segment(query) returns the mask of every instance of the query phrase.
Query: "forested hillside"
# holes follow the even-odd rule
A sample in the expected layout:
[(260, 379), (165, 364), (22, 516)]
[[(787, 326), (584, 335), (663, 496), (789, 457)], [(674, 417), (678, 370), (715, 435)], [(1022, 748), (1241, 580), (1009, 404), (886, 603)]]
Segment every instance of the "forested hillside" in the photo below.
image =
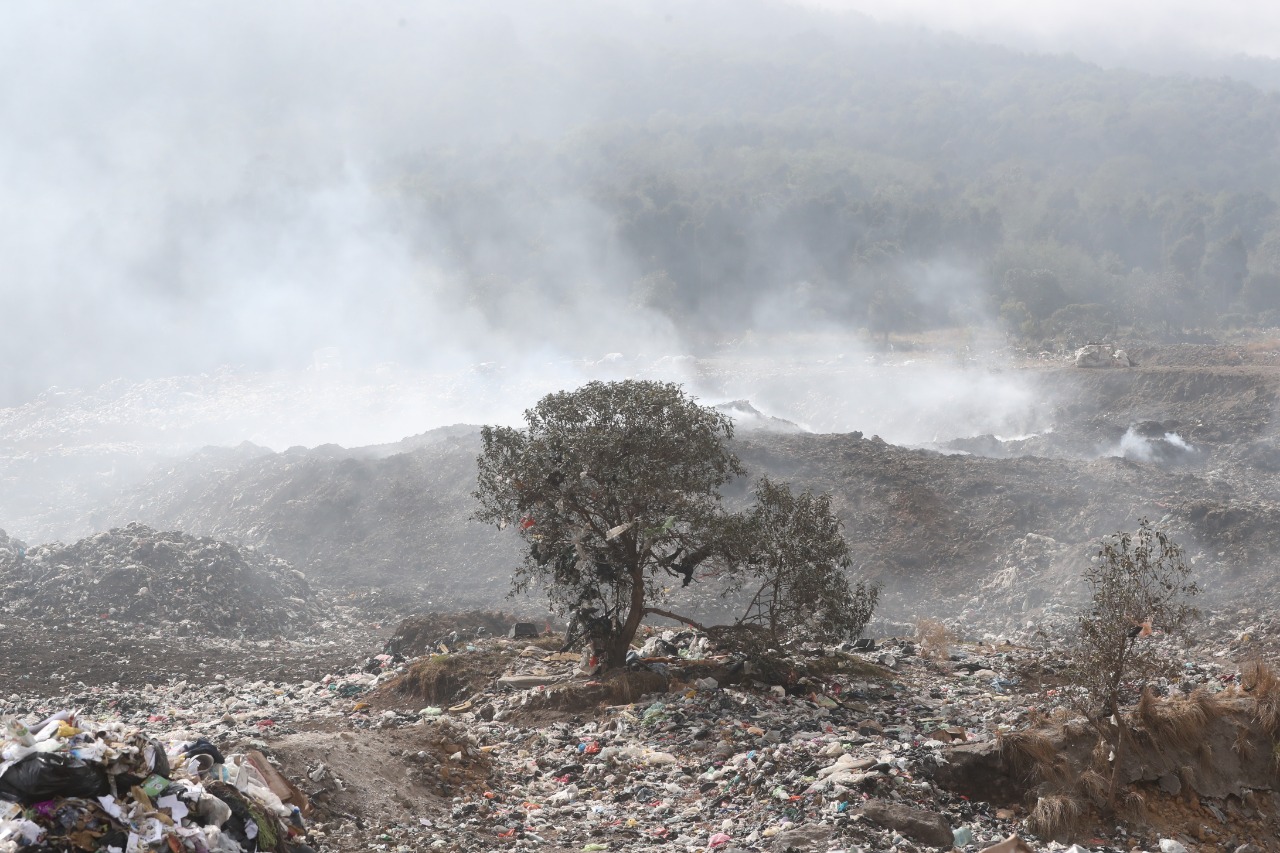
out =
[(471, 299), (497, 320), (504, 318), (504, 293), (565, 287), (563, 228), (585, 231), (592, 267), (622, 258), (635, 265), (623, 298), (666, 314), (697, 342), (775, 323), (830, 321), (883, 333), (997, 317), (1029, 345), (1067, 345), (1132, 323), (1160, 335), (1243, 324), (1280, 325), (1279, 96), (1231, 79), (1157, 76), (1100, 68), (1069, 57), (1040, 56), (861, 19), (743, 2), (731, 27), (708, 12), (636, 17), (631, 35), (589, 29), (560, 45), (569, 69), (553, 57), (535, 65), (519, 52), (492, 72), (485, 94), (519, 104), (523, 93), (545, 98), (571, 72), (581, 77), (556, 126), (476, 146), (427, 146), (391, 185), (471, 285)]

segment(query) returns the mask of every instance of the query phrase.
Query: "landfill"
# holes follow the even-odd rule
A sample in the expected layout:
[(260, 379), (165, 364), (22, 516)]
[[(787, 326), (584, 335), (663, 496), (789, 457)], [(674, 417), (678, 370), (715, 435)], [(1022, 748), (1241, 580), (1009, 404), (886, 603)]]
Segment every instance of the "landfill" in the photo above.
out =
[(304, 575), (282, 560), (225, 541), (175, 532), (160, 532), (142, 524), (134, 523), (86, 538), (68, 546), (57, 543), (30, 547), (0, 532), (0, 605), (4, 612), (62, 622), (85, 616), (164, 625), (173, 633), (224, 636), (264, 637), (303, 631), (313, 622), (318, 608)]
[(223, 755), (213, 743), (192, 733), (172, 730), (161, 735), (114, 720), (91, 720), (67, 709), (30, 725), (13, 716), (5, 721), (0, 767), (0, 851), (102, 851), (125, 853), (161, 849), (215, 853), (267, 850), (283, 853), (308, 853), (313, 849), (299, 839), (305, 834), (304, 809), (310, 809), (304, 795), (288, 783), (260, 753)]
[[(651, 624), (642, 628), (622, 670), (600, 673), (581, 644), (565, 643), (567, 627), (544, 612), (438, 611), (397, 619), (384, 595), (315, 593), (288, 564), (241, 546), (131, 525), (67, 545), (31, 546), (0, 534), (0, 571), (4, 572), (0, 776), (0, 851), (451, 851), (526, 850), (785, 851), (1025, 853), (1276, 849), (1280, 805), (1263, 751), (1221, 739), (1236, 730), (1263, 744), (1251, 704), (1256, 662), (1280, 652), (1280, 621), (1266, 606), (1211, 613), (1190, 645), (1156, 633), (1146, 641), (1182, 662), (1177, 675), (1152, 685), (1168, 701), (1214, 696), (1221, 725), (1203, 729), (1213, 757), (1146, 755), (1130, 786), (1145, 796), (1146, 819), (1122, 819), (1104, 837), (1036, 822), (1040, 783), (1002, 767), (1002, 742), (1012, 734), (1056, 725), (1057, 748), (1067, 755), (1083, 741), (1070, 739), (1069, 604), (1043, 604), (1033, 620), (1017, 604), (1028, 581), (1059, 575), (1070, 555), (1051, 538), (1027, 535), (985, 585), (941, 621), (879, 618), (859, 641), (829, 645), (798, 641), (772, 649), (736, 643), (733, 632)], [(1007, 619), (976, 622), (974, 598), (1010, 603)]]
[[(383, 627), (375, 634), (345, 634), (346, 664), (320, 675), (300, 670), (296, 678), (262, 679), (247, 673), (129, 684), (78, 685), (73, 698), (12, 693), (0, 700), (6, 725), (0, 795), (7, 802), (0, 850), (347, 851), (628, 850), (703, 851), (1081, 851), (1266, 850), (1274, 828), (1262, 815), (1279, 804), (1267, 789), (1184, 805), (1185, 792), (1169, 801), (1205, 816), (1197, 835), (1165, 814), (1164, 834), (1131, 822), (1109, 837), (1041, 838), (1030, 830), (1027, 794), (988, 801), (969, 791), (965, 758), (996, 750), (1001, 736), (1051, 716), (1066, 703), (1054, 675), (1063, 662), (1057, 650), (998, 638), (959, 639), (944, 626), (834, 646), (800, 643), (754, 659), (693, 629), (650, 627), (640, 635), (626, 669), (593, 677), (578, 649), (561, 651), (564, 635), (543, 625), (527, 638), (528, 622), (511, 616), (503, 632), (489, 613)], [(1262, 616), (1248, 636), (1229, 636), (1223, 624), (1164, 689), (1172, 696), (1203, 688), (1226, 697), (1239, 695), (1242, 656), (1275, 626)], [(426, 635), (433, 627), (440, 635), (405, 655), (395, 638)]]

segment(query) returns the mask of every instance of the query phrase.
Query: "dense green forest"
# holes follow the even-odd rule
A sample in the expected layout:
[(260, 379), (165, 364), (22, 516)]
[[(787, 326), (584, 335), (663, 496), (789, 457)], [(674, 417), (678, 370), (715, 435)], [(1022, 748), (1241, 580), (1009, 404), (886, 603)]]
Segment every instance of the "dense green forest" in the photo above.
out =
[[(684, 23), (678, 34), (608, 39), (596, 33), (562, 45), (575, 65), (495, 65), (486, 97), (511, 100), (564, 87), (579, 102), (536, 133), (470, 145), (426, 146), (390, 180), (397, 197), (414, 211), (431, 245), (471, 281), (487, 310), (500, 313), (501, 293), (530, 286), (554, 292), (564, 274), (554, 233), (583, 201), (598, 215), (586, 230), (596, 261), (622, 255), (636, 264), (624, 298), (664, 313), (698, 341), (737, 333), (762, 323), (760, 306), (780, 299), (793, 318), (889, 332), (999, 319), (1012, 335), (1032, 346), (1067, 345), (1132, 326), (1162, 337), (1242, 325), (1280, 325), (1280, 96), (1240, 81), (1107, 70), (1069, 57), (1033, 55), (921, 30), (883, 25), (862, 18), (743, 3), (760, 17), (740, 30), (718, 29), (713, 16)], [(529, 239), (529, 223), (543, 223), (547, 234)], [(771, 15), (786, 23), (766, 36)]]

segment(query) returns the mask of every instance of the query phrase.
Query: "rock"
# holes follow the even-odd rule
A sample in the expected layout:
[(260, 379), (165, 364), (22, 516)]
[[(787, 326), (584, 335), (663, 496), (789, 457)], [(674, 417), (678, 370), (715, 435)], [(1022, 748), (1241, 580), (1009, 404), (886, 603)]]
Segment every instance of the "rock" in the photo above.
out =
[(882, 726), (875, 720), (868, 719), (858, 723), (857, 728), (858, 733), (867, 736), (883, 735), (884, 731)]
[(862, 807), (861, 812), (867, 819), (883, 827), (897, 831), (905, 837), (921, 843), (937, 847), (946, 847), (951, 845), (953, 840), (953, 832), (949, 822), (944, 818), (936, 813), (881, 800), (870, 800)]
[(1160, 776), (1158, 783), (1161, 790), (1170, 795), (1176, 795), (1181, 791), (1182, 785), (1179, 776), (1173, 773), (1167, 773)]
[(1170, 839), (1160, 839), (1159, 846), (1161, 853), (1188, 853), (1187, 848), (1178, 841)]
[(1005, 765), (1001, 758), (999, 749), (994, 741), (964, 742), (944, 749), (946, 762), (930, 771), (935, 783), (975, 801), (1009, 804), (1020, 802), (1025, 791), (1025, 786)]
[(788, 853), (788, 851), (827, 851), (831, 836), (831, 828), (820, 825), (809, 825), (779, 832), (773, 836), (771, 849), (777, 853)]

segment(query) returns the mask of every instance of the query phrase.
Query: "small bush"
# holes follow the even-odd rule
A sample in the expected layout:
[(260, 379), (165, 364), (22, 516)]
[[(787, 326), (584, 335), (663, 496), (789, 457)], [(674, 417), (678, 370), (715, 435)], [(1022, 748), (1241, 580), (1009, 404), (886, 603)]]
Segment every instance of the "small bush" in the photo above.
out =
[(920, 656), (936, 661), (944, 661), (949, 659), (951, 645), (955, 641), (951, 631), (940, 621), (925, 618), (918, 621), (916, 625)]
[(1078, 827), (1085, 812), (1084, 806), (1078, 798), (1072, 795), (1059, 793), (1046, 795), (1039, 798), (1027, 821), (1028, 828), (1039, 837), (1052, 839), (1063, 839)]

